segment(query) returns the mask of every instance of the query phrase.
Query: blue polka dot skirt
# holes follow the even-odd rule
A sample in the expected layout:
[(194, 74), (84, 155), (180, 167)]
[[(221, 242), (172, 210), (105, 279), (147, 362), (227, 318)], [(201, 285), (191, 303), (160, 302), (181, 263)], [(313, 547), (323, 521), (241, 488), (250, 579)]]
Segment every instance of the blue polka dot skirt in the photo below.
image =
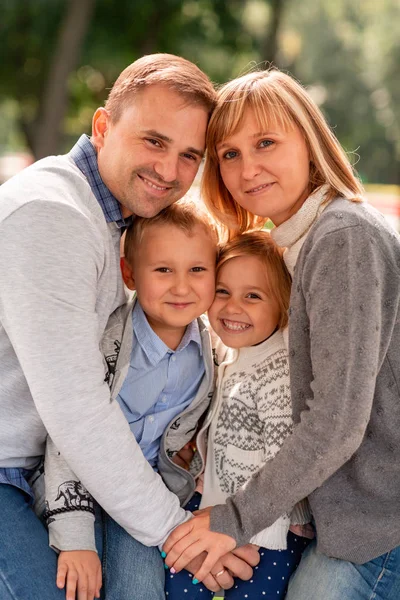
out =
[[(185, 570), (173, 575), (166, 570), (166, 583), (165, 588), (166, 600), (206, 600), (216, 597), (223, 597), (227, 600), (282, 600), (285, 596), (290, 577), (297, 567), (300, 561), (302, 553), (311, 541), (289, 532), (288, 536), (287, 549), (278, 551), (263, 548), (259, 548), (260, 558), (260, 563), (254, 568), (252, 580), (246, 581), (236, 578), (233, 588), (215, 594), (200, 583), (196, 585), (192, 584), (192, 574)], [(197, 510), (201, 497), (197, 492), (185, 508), (192, 511)]]

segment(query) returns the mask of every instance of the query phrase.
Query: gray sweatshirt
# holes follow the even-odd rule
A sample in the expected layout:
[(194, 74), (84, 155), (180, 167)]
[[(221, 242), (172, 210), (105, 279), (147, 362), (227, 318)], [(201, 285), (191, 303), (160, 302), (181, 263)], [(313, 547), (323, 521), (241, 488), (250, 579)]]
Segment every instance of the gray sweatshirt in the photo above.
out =
[[(146, 461), (136, 465), (137, 443), (117, 402), (110, 402), (110, 390), (104, 379), (104, 366), (99, 344), (110, 314), (125, 301), (119, 269), (119, 248), (120, 232), (114, 223), (107, 224), (102, 211), (85, 177), (67, 155), (41, 160), (0, 187), (0, 466), (34, 468), (44, 453), (45, 441), (48, 433), (75, 474), (104, 509), (135, 538), (148, 545), (158, 545), (174, 527), (188, 518), (175, 495), (171, 493)], [(152, 491), (146, 504), (139, 502), (136, 493), (138, 480)], [(150, 531), (146, 520), (149, 512), (160, 525), (159, 529)]]
[(358, 204), (337, 198), (323, 212), (309, 231), (298, 257), (293, 280), (289, 327), (289, 351), (291, 386), (295, 425), (293, 435), (288, 437), (279, 453), (254, 476), (251, 481), (224, 505), (213, 507), (211, 515), (211, 529), (232, 535), (241, 545), (263, 527), (270, 525), (283, 512), (307, 494), (316, 522), (318, 549), (327, 555), (357, 563), (364, 563), (400, 545), (400, 320), (399, 313), (400, 291), (400, 239), (380, 215), (364, 203)]

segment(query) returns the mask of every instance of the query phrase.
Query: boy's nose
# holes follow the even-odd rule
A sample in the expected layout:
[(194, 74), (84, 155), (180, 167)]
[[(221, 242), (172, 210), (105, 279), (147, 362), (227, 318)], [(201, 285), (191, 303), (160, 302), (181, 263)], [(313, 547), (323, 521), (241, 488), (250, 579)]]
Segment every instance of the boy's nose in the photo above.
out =
[(174, 282), (173, 286), (172, 287), (172, 291), (174, 294), (181, 295), (186, 295), (189, 291), (189, 283), (185, 277), (177, 277)]

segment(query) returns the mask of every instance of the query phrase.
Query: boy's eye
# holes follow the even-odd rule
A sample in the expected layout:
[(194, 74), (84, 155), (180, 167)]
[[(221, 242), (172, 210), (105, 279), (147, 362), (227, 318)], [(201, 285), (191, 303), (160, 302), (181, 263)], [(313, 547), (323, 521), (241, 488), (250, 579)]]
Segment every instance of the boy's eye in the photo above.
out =
[(217, 288), (216, 290), (216, 294), (224, 295), (228, 295), (229, 293), (226, 289), (222, 288)]
[(163, 273), (167, 273), (171, 271), (170, 270), (168, 267), (158, 267), (160, 268), (156, 268), (155, 271)]
[(191, 270), (193, 272), (202, 272), (206, 270), (204, 267), (196, 266), (198, 267), (192, 267)]

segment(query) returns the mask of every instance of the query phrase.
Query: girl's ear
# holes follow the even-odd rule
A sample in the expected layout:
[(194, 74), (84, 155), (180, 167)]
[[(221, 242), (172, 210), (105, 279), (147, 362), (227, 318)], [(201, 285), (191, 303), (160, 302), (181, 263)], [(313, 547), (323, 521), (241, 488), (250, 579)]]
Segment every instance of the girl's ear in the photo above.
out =
[(128, 289), (132, 290), (136, 290), (135, 285), (134, 279), (133, 270), (129, 263), (127, 261), (125, 257), (121, 257), (120, 260), (120, 266), (123, 280)]

